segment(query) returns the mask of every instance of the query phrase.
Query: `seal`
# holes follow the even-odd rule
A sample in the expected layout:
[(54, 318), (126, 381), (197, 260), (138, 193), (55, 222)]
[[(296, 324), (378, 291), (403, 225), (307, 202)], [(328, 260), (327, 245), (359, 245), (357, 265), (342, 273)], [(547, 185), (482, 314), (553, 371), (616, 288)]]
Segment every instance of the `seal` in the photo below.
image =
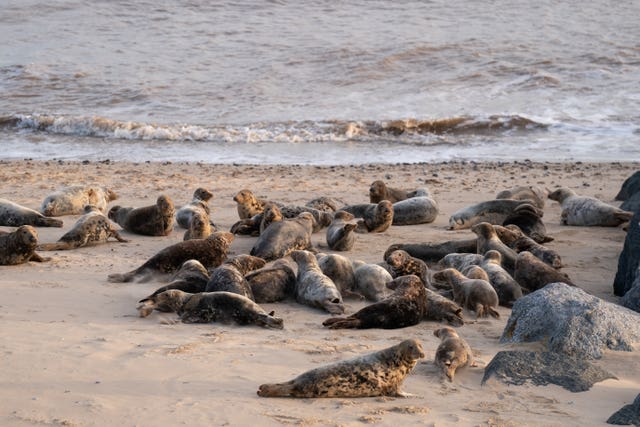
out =
[(482, 202), (468, 206), (459, 210), (452, 214), (449, 220), (449, 230), (467, 229), (478, 223), (485, 222), (502, 225), (505, 219), (514, 212), (517, 207), (523, 204), (529, 203), (525, 201), (506, 199), (496, 199)]
[(371, 232), (384, 232), (390, 227), (393, 221), (394, 212), (392, 203), (386, 200), (384, 200), (376, 204), (363, 204), (346, 206), (340, 209), (341, 210), (351, 213), (355, 218), (362, 218), (362, 220), (358, 221), (358, 226), (356, 232), (364, 233)]
[(431, 288), (429, 277), (429, 270), (427, 264), (423, 261), (410, 255), (405, 251), (401, 250), (397, 250), (390, 253), (384, 261), (391, 267), (393, 277), (398, 277), (412, 274), (419, 277), (425, 287)]
[(265, 262), (263, 259), (249, 255), (241, 254), (225, 261), (211, 272), (210, 279), (206, 285), (205, 292), (224, 291), (236, 293), (245, 296), (253, 301), (254, 297), (251, 286), (244, 276), (254, 270), (265, 266)]
[(475, 253), (477, 249), (477, 238), (472, 239), (454, 240), (438, 243), (419, 243), (413, 244), (399, 243), (395, 243), (389, 246), (385, 252), (384, 259), (386, 259), (390, 253), (396, 250), (404, 250), (412, 256), (420, 259), (426, 262), (438, 262), (447, 255), (453, 253)]
[(517, 253), (500, 240), (494, 228), (490, 223), (484, 222), (474, 225), (470, 230), (477, 235), (477, 253), (482, 255), (491, 250), (496, 250), (501, 254), (502, 266), (509, 272), (513, 272), (517, 255)]
[(304, 206), (279, 206), (281, 213), (284, 218), (293, 218), (297, 217), (304, 212), (308, 212), (312, 214), (314, 218), (314, 222), (313, 233), (315, 233), (326, 227), (330, 225), (333, 219), (333, 214), (323, 211)]
[(472, 366), (477, 366), (471, 349), (467, 342), (459, 336), (457, 332), (452, 328), (448, 327), (444, 327), (436, 330), (433, 332), (436, 337), (440, 338), (441, 341), (436, 350), (434, 363), (440, 370), (443, 376), (446, 376), (452, 383), (456, 371), (459, 367)]
[[(204, 214), (209, 219), (211, 212), (208, 202), (214, 197), (213, 193), (202, 187), (199, 187), (194, 191), (192, 201), (183, 206), (176, 211), (176, 221), (179, 226), (188, 230), (192, 216), (196, 213)], [(215, 226), (213, 223), (211, 225)]]
[(227, 252), (234, 238), (233, 234), (221, 231), (212, 233), (207, 239), (198, 239), (179, 242), (162, 249), (139, 267), (129, 272), (122, 274), (112, 274), (108, 276), (108, 282), (130, 282), (136, 278), (142, 276), (149, 276), (153, 273), (162, 273), (167, 274), (175, 272), (185, 261), (192, 259), (199, 261), (206, 268), (218, 267), (227, 257)]
[(294, 292), (296, 299), (299, 303), (314, 307), (319, 307), (324, 309), (331, 314), (340, 314), (344, 312), (344, 307), (341, 294), (331, 279), (322, 272), (315, 257), (311, 252), (302, 250), (294, 250), (291, 254), (292, 259), (297, 263), (298, 269), (298, 273)]
[(378, 203), (383, 200), (387, 200), (394, 204), (400, 201), (419, 196), (429, 196), (428, 189), (404, 190), (387, 186), (382, 180), (377, 180), (372, 182), (369, 189), (369, 193), (370, 203)]
[(393, 203), (393, 225), (413, 225), (431, 223), (437, 218), (439, 211), (438, 205), (435, 200), (429, 197), (422, 196), (420, 197), (412, 197), (405, 200)]
[(266, 203), (263, 211), (247, 219), (241, 219), (232, 225), (230, 231), (235, 234), (258, 236), (273, 222), (283, 221), (284, 217), (278, 206), (275, 203)]
[(47, 217), (36, 211), (5, 199), (0, 198), (0, 226), (5, 226), (18, 227), (24, 225), (29, 225), (39, 227), (62, 227), (63, 223), (61, 220)]
[(426, 310), (426, 294), (424, 285), (418, 276), (412, 275), (407, 275), (396, 278), (387, 284), (388, 288), (394, 291), (390, 296), (381, 301), (368, 305), (350, 316), (330, 318), (324, 321), (323, 325), (331, 329), (366, 329), (371, 328), (394, 329), (416, 325), (424, 318)]
[(593, 197), (579, 196), (572, 190), (566, 187), (562, 187), (549, 194), (549, 199), (559, 202), (562, 208), (561, 217), (561, 222), (563, 225), (582, 226), (607, 226), (616, 227), (625, 222), (630, 221), (633, 216), (633, 212), (624, 211), (618, 208), (603, 202)]
[(530, 204), (524, 204), (515, 208), (512, 214), (508, 215), (502, 223), (502, 226), (515, 225), (524, 233), (539, 243), (543, 243), (553, 241), (553, 237), (547, 235), (546, 227), (543, 221), (542, 222), (543, 211)]
[(329, 397), (340, 397), (347, 398), (385, 396), (404, 397), (411, 396), (401, 391), (402, 382), (419, 360), (425, 356), (419, 341), (412, 339), (408, 339), (394, 346), (365, 355), (331, 364), (308, 371), (287, 382), (281, 383), (260, 385), (257, 394), (262, 397), (297, 397), (306, 398)]
[(259, 234), (262, 234), (267, 227), (272, 223), (277, 222), (284, 220), (284, 216), (278, 206), (272, 203), (267, 203), (263, 212), (251, 218), (254, 218), (259, 215), (261, 216), (259, 223)]
[(459, 271), (462, 271), (470, 265), (479, 265), (483, 259), (483, 255), (478, 254), (474, 253), (450, 253), (444, 257), (437, 264), (439, 268), (453, 268)]
[(84, 186), (78, 185), (64, 188), (56, 191), (45, 198), (40, 207), (40, 212), (44, 215), (50, 217), (54, 216), (73, 215), (78, 215), (83, 214), (85, 205), (93, 205), (101, 211), (105, 212), (108, 203), (117, 199), (117, 194), (109, 188), (94, 186)]
[(108, 213), (108, 217), (127, 231), (137, 234), (152, 236), (168, 236), (172, 230), (175, 214), (174, 204), (169, 196), (162, 195), (157, 198), (156, 204), (138, 208), (117, 206), (113, 206)]
[(191, 260), (184, 261), (177, 271), (171, 277), (170, 281), (181, 280), (198, 281), (203, 283), (203, 290), (210, 278), (210, 274), (208, 270), (198, 261), (194, 259), (189, 259)]
[(297, 265), (288, 257), (279, 259), (264, 267), (249, 273), (245, 277), (251, 288), (256, 303), (271, 303), (283, 300), (289, 295), (293, 295), (296, 281), (296, 277)]
[(332, 280), (343, 297), (353, 296), (358, 297), (362, 297), (355, 292), (355, 278), (353, 266), (351, 260), (341, 255), (335, 254), (317, 254), (316, 257), (319, 266), (322, 272)]
[(337, 211), (340, 206), (345, 204), (341, 201), (330, 197), (322, 196), (311, 200), (305, 204), (305, 206), (316, 209), (322, 211), (332, 213)]
[(283, 329), (283, 319), (274, 317), (273, 312), (268, 314), (257, 304), (244, 296), (235, 293), (222, 291), (216, 292), (207, 292), (192, 294), (175, 289), (171, 289), (158, 294), (156, 298), (159, 305), (170, 307), (171, 311), (175, 311), (179, 315), (182, 322), (187, 323), (209, 323), (213, 322), (228, 323), (235, 323), (241, 325), (248, 325), (252, 324), (275, 329)]
[(42, 257), (35, 252), (38, 244), (38, 235), (36, 229), (28, 225), (23, 225), (12, 232), (0, 234), (0, 265), (18, 265), (29, 261), (42, 262), (49, 261), (51, 258)]
[(296, 218), (275, 222), (265, 229), (256, 242), (250, 252), (251, 255), (260, 257), (267, 261), (271, 261), (285, 256), (295, 250), (312, 248), (311, 236), (314, 222), (313, 216), (307, 212), (303, 212)]
[(537, 243), (532, 239), (523, 235), (513, 243), (512, 248), (517, 252), (527, 251), (532, 253), (535, 256), (544, 262), (557, 269), (563, 267), (563, 263), (560, 255), (556, 251)]
[(485, 281), (490, 282), (489, 276), (483, 268), (478, 265), (470, 265), (460, 272), (465, 276), (470, 279), (480, 279)]
[(389, 272), (384, 268), (376, 264), (366, 264), (357, 266), (354, 270), (355, 292), (363, 296), (369, 301), (378, 302), (388, 297), (393, 292), (385, 285), (393, 280), (393, 278)]
[(353, 232), (357, 228), (357, 223), (354, 221), (355, 217), (351, 214), (345, 211), (337, 211), (334, 215), (332, 222), (329, 225), (326, 232), (326, 240), (329, 248), (335, 251), (348, 251), (352, 249), (355, 243), (355, 236)]
[(436, 292), (429, 289), (425, 289), (427, 298), (426, 308), (424, 318), (425, 320), (440, 321), (445, 321), (454, 326), (461, 326), (465, 323), (462, 314), (462, 308), (452, 300), (443, 296)]
[(194, 212), (191, 216), (188, 229), (185, 232), (183, 236), (183, 240), (200, 239), (206, 239), (216, 229), (211, 226), (210, 218), (203, 212)]
[(236, 194), (233, 199), (237, 204), (237, 211), (240, 219), (248, 219), (263, 211), (267, 200), (257, 198), (251, 190), (247, 189), (243, 189)]
[(528, 201), (533, 205), (539, 209), (544, 209), (546, 200), (549, 192), (545, 189), (538, 186), (517, 186), (500, 192), (496, 195), (496, 199), (508, 199)]
[(542, 288), (550, 283), (560, 282), (565, 283), (571, 286), (576, 286), (567, 275), (557, 270), (540, 260), (528, 251), (523, 251), (518, 254), (516, 261), (515, 269), (513, 277), (519, 283), (521, 287), (526, 289), (527, 291), (532, 292)]
[(113, 237), (120, 242), (129, 242), (129, 240), (123, 238), (113, 226), (107, 217), (97, 208), (88, 204), (85, 208), (85, 214), (79, 218), (72, 228), (54, 243), (45, 243), (38, 245), (38, 249), (43, 251), (64, 250), (74, 249), (89, 245), (103, 242), (107, 242), (109, 238)]
[(466, 278), (462, 273), (452, 268), (448, 268), (435, 274), (435, 276), (446, 279), (452, 287), (455, 302), (464, 308), (475, 311), (477, 318), (490, 316), (497, 318), (501, 317), (495, 309), (499, 303), (498, 295), (489, 282), (482, 280)]
[(522, 290), (519, 284), (501, 265), (502, 257), (499, 251), (489, 250), (484, 255), (484, 259), (479, 266), (488, 274), (488, 281), (493, 287), (497, 293), (500, 305), (511, 308), (517, 299), (523, 296)]

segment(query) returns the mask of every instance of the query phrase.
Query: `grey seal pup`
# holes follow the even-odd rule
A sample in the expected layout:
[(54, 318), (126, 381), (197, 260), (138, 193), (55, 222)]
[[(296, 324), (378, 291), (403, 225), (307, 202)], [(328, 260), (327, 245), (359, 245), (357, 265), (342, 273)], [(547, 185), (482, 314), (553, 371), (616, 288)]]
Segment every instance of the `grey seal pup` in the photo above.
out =
[(614, 206), (605, 203), (593, 197), (579, 196), (572, 190), (566, 187), (562, 187), (549, 194), (549, 199), (554, 200), (560, 203), (562, 209), (561, 216), (561, 222), (563, 225), (582, 226), (608, 226), (615, 227), (630, 220), (633, 216), (633, 212), (624, 211)]

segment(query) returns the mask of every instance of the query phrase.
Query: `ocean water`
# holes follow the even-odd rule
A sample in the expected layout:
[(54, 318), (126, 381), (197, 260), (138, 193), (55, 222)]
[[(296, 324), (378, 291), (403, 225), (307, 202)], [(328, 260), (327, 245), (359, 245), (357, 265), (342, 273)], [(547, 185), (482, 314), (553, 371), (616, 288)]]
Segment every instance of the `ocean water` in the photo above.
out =
[(488, 160), (611, 161), (640, 159), (640, 2), (560, 1), (319, 1), (212, 1), (0, 0), (0, 159), (25, 159), (198, 161), (212, 163), (358, 164), (363, 163), (427, 162), (457, 159)]

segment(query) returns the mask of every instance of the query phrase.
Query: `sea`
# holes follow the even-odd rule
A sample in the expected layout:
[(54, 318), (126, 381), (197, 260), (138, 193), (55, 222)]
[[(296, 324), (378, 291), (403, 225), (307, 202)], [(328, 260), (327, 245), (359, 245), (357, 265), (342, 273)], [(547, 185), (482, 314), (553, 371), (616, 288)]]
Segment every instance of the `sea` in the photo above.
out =
[(458, 161), (639, 161), (640, 155), (640, 2), (636, 0), (610, 2), (590, 0), (431, 1), (381, 0), (324, 1), (104, 0), (0, 0), (0, 159), (150, 161), (255, 164), (296, 164), (329, 165)]

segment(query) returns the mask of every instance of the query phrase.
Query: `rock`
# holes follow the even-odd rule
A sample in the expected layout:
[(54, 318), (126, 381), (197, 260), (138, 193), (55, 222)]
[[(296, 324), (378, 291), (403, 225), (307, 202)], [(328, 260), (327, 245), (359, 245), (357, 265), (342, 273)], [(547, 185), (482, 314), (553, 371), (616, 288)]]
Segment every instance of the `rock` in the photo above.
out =
[(635, 173), (625, 180), (619, 192), (615, 197), (615, 200), (620, 200), (622, 201), (627, 200), (635, 193), (640, 192), (640, 171), (636, 171)]
[(640, 191), (637, 191), (621, 204), (620, 208), (626, 211), (637, 213), (640, 211)]
[(626, 405), (622, 408), (609, 417), (606, 422), (609, 424), (618, 425), (631, 425), (640, 426), (640, 393), (634, 400), (633, 404)]
[(618, 296), (624, 296), (627, 291), (632, 287), (637, 275), (638, 267), (640, 263), (640, 212), (636, 212), (630, 222), (628, 231), (624, 243), (623, 250), (618, 259), (618, 267), (613, 286), (614, 294)]
[(572, 392), (581, 392), (589, 390), (595, 383), (608, 379), (618, 379), (613, 375), (581, 357), (569, 357), (562, 354), (551, 352), (517, 351), (499, 351), (487, 366), (482, 380), (482, 384), (493, 377), (506, 384), (521, 385), (530, 380), (535, 386), (542, 386), (550, 384), (558, 385)]
[(638, 267), (633, 285), (630, 290), (625, 293), (621, 300), (621, 304), (625, 307), (640, 313), (640, 267)]
[(546, 350), (576, 357), (599, 359), (605, 349), (620, 351), (633, 351), (633, 344), (640, 342), (640, 315), (628, 309), (593, 296), (578, 288), (569, 286), (563, 283), (552, 283), (537, 291), (518, 299), (515, 303), (500, 340), (503, 343), (515, 343), (540, 341), (546, 344)]

